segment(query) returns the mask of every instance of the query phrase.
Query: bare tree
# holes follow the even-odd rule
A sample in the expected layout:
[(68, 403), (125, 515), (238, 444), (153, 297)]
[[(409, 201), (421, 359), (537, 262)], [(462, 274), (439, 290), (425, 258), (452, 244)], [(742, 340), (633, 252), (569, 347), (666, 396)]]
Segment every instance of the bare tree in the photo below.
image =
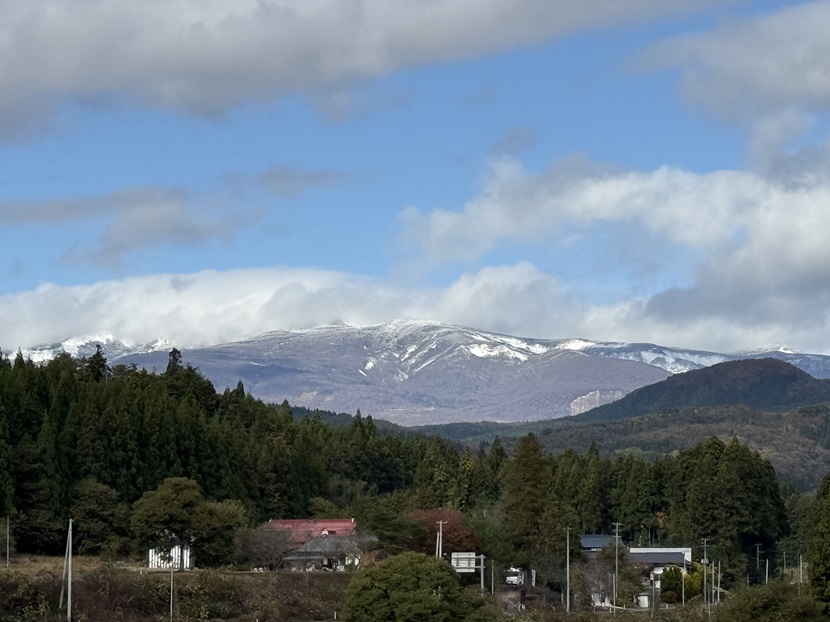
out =
[(292, 550), (289, 533), (266, 523), (253, 529), (247, 530), (241, 536), (241, 548), (250, 564), (256, 568), (265, 568), (272, 570), (279, 568), (287, 554)]

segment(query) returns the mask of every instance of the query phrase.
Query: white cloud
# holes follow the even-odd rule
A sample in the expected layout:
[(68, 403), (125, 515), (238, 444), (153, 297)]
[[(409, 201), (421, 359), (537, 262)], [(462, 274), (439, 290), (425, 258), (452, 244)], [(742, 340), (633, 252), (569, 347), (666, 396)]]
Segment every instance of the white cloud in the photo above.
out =
[[(604, 170), (583, 160), (567, 161), (536, 175), (512, 160), (496, 160), (480, 194), (456, 212), (441, 210), (424, 212), (410, 208), (403, 215), (405, 240), (432, 265), (450, 261), (472, 261), (506, 246), (519, 245), (529, 250), (557, 245), (576, 256), (581, 247), (594, 257), (606, 252), (608, 243), (637, 249), (615, 255), (615, 265), (607, 267), (606, 274), (593, 274), (592, 289), (603, 288), (627, 262), (634, 266), (655, 240), (668, 248), (665, 265), (655, 265), (652, 287), (633, 286), (605, 304), (590, 304), (590, 291), (583, 289), (567, 263), (555, 267), (556, 288), (576, 300), (556, 309), (565, 319), (560, 324), (591, 338), (652, 340), (719, 349), (733, 349), (774, 342), (797, 343), (795, 347), (826, 348), (830, 342), (825, 336), (830, 325), (830, 248), (825, 239), (830, 226), (830, 182), (817, 178), (797, 184), (770, 180), (750, 172), (726, 171), (700, 174), (664, 167), (649, 173)], [(694, 257), (687, 286), (678, 286), (671, 255), (682, 253)], [(530, 306), (552, 302), (532, 293), (533, 280), (516, 277), (517, 300), (531, 300)], [(480, 300), (479, 316), (487, 315), (486, 289), (475, 289)], [(449, 290), (463, 292), (469, 277), (464, 277)], [(569, 297), (560, 295), (553, 298), (559, 306)], [(531, 326), (535, 323), (517, 318), (516, 324)], [(535, 325), (554, 328), (540, 318)], [(527, 301), (515, 305), (524, 314)], [(675, 282), (669, 290), (660, 284)]]
[(437, 210), (427, 213), (412, 207), (403, 211), (404, 238), (408, 246), (432, 264), (454, 261), (473, 261), (501, 245), (537, 243), (601, 223), (634, 223), (641, 229), (694, 249), (711, 250), (730, 242), (744, 225), (743, 220), (763, 199), (770, 189), (768, 183), (753, 174), (730, 171), (720, 171), (701, 175), (665, 166), (650, 173), (631, 171), (618, 172), (601, 167), (582, 158), (572, 158), (556, 164), (539, 175), (527, 171), (515, 159), (492, 160), (482, 192), (457, 211)]
[(675, 37), (659, 44), (641, 56), (635, 64), (649, 69), (678, 68), (681, 72), (680, 91), (686, 98), (718, 118), (747, 127), (749, 131), (748, 154), (749, 164), (765, 175), (793, 183), (812, 182), (816, 177), (829, 178), (830, 148), (816, 121), (830, 113), (830, 69), (826, 60), (830, 55), (830, 38), (826, 34), (826, 24), (830, 22), (830, 0), (819, 0), (795, 5), (755, 17), (725, 21), (711, 31)]
[(290, 92), (331, 91), (353, 82), (428, 63), (454, 60), (551, 39), (589, 28), (681, 12), (724, 3), (729, 0), (628, 0), (559, 0), (541, 3), (536, 0), (447, 0), (439, 2), (352, 0), (144, 0), (90, 0), (80, 3), (70, 0), (0, 0), (0, 90), (3, 94), (0, 125), (7, 132), (24, 132), (43, 117), (22, 114), (65, 97), (86, 101), (127, 98), (144, 104), (213, 115), (243, 101), (272, 99)]
[(688, 96), (714, 110), (731, 118), (744, 118), (749, 115), (763, 116), (770, 113), (776, 113), (795, 105), (827, 111), (830, 107), (830, 72), (826, 60), (830, 55), (830, 38), (826, 34), (826, 26), (830, 19), (830, 1), (820, 0), (801, 4), (755, 18), (725, 22), (711, 32), (681, 36), (660, 44), (646, 56), (645, 61), (655, 67), (679, 66), (683, 71), (681, 87)]
[[(0, 297), (0, 313), (5, 318), (0, 330), (0, 344), (5, 352), (89, 334), (109, 334), (137, 345), (164, 336), (180, 347), (225, 342), (284, 328), (300, 328), (332, 323), (369, 325), (397, 318), (436, 320), (523, 336), (558, 338), (577, 337), (605, 340), (649, 341), (664, 344), (726, 351), (782, 342), (805, 351), (830, 352), (830, 297), (825, 290), (809, 301), (806, 296), (786, 298), (784, 313), (774, 315), (752, 314), (753, 305), (759, 300), (751, 285), (738, 293), (746, 296), (732, 313), (713, 313), (706, 307), (674, 313), (652, 307), (666, 301), (632, 297), (609, 304), (590, 304), (579, 292), (526, 262), (510, 266), (492, 266), (464, 275), (445, 288), (410, 288), (348, 274), (307, 269), (279, 268), (136, 277), (84, 286), (61, 287), (47, 283), (32, 291)], [(727, 281), (735, 275), (727, 269)]]
[(369, 325), (397, 318), (437, 320), (527, 336), (570, 334), (583, 328), (580, 319), (583, 309), (554, 280), (526, 262), (513, 266), (490, 267), (463, 276), (445, 289), (411, 288), (340, 272), (287, 268), (252, 269), (144, 276), (68, 287), (44, 284), (32, 291), (0, 297), (0, 313), (5, 318), (0, 330), (0, 344), (5, 352), (89, 334), (109, 334), (137, 345), (164, 336), (180, 347), (223, 342), (252, 336), (280, 328), (302, 328), (334, 323)]

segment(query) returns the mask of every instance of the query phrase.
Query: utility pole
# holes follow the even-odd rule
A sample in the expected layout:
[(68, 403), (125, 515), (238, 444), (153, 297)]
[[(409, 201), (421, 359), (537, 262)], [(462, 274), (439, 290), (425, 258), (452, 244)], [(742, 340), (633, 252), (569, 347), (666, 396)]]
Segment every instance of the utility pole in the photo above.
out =
[(802, 567), (803, 569), (802, 563), (803, 565), (802, 556), (799, 552), (799, 559), (798, 582), (798, 595), (801, 596), (801, 585), (803, 581), (803, 574)]
[(73, 523), (73, 519), (69, 518), (64, 565), (63, 578), (59, 600), (59, 609), (63, 609), (64, 595), (65, 590), (67, 597), (67, 603), (66, 618), (67, 622), (71, 622), (72, 618), (72, 550), (73, 546), (72, 541)]
[(570, 540), (570, 527), (566, 527), (566, 612), (570, 611)]
[(759, 577), (760, 569), (760, 549), (762, 545), (760, 544), (756, 544), (756, 572)]
[(481, 561), (480, 572), (480, 592), (482, 596), (484, 595), (485, 585), (485, 565), (486, 559), (483, 553), (480, 557)]
[(703, 578), (702, 593), (705, 603), (708, 599), (707, 597), (706, 584), (706, 580), (708, 560), (707, 554), (708, 546), (708, 538), (704, 538), (701, 540), (703, 551), (703, 557), (702, 561), (703, 567)]
[(436, 545), (436, 558), (442, 558), (443, 552), (443, 524), (447, 521), (440, 520), (435, 523), (439, 525), (439, 530), (437, 534)]
[(613, 599), (614, 615), (616, 615), (616, 603), (618, 579), (619, 551), (619, 530), (622, 523), (616, 522), (614, 523), (615, 531), (615, 565)]
[(68, 556), (68, 572), (67, 595), (67, 616), (66, 618), (67, 622), (72, 622), (72, 583), (73, 577), (72, 566), (73, 560), (72, 556), (73, 540), (73, 519), (69, 518), (68, 542), (67, 546)]
[(169, 616), (170, 622), (173, 622), (174, 608), (174, 566), (171, 560), (170, 567), (170, 582), (169, 605)]
[(716, 599), (716, 593), (715, 564), (713, 559), (712, 563), (711, 580), (711, 603), (715, 605)]

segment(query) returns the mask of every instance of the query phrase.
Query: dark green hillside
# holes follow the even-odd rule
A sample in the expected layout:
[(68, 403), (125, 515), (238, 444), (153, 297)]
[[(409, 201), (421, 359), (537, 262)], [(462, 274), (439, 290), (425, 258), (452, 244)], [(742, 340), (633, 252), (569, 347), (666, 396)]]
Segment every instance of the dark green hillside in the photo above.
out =
[(576, 422), (610, 421), (660, 412), (710, 406), (744, 405), (767, 411), (782, 411), (820, 402), (830, 402), (830, 381), (817, 379), (789, 364), (775, 359), (759, 359), (727, 362), (673, 376), (663, 381), (636, 390), (620, 400), (594, 409), (586, 413), (570, 418)]
[(817, 404), (785, 412), (763, 411), (745, 406), (725, 406), (693, 408), (619, 419), (612, 421), (578, 421), (576, 417), (516, 424), (492, 424), (484, 428), (472, 423), (467, 435), (456, 425), (430, 427), (431, 432), (472, 446), (480, 442), (490, 442), (496, 437), (500, 438), (505, 449), (512, 453), (517, 438), (531, 432), (537, 436), (545, 450), (555, 454), (571, 449), (584, 450), (593, 443), (605, 455), (617, 452), (641, 454), (646, 457), (655, 457), (674, 453), (714, 437), (726, 440), (736, 437), (772, 463), (780, 477), (802, 491), (814, 490), (823, 474), (830, 470), (830, 404)]
[[(632, 451), (652, 456), (664, 455), (689, 448), (712, 437), (718, 437), (724, 440), (736, 438), (770, 462), (782, 479), (805, 491), (815, 489), (823, 474), (830, 470), (830, 406), (808, 407), (785, 413), (760, 411), (744, 406), (704, 407), (668, 413), (654, 414), (608, 422), (586, 423), (582, 425), (548, 429), (537, 436), (547, 452), (556, 453), (573, 448), (587, 448), (593, 442), (603, 454)], [(505, 439), (505, 445), (509, 447), (512, 443)]]

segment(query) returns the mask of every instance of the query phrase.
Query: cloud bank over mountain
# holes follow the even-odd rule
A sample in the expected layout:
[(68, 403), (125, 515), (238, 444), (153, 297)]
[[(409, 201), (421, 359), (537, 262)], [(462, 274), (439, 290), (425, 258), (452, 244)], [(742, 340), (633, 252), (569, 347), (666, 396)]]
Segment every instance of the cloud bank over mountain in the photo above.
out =
[(830, 229), (830, 44), (821, 27), (830, 21), (830, 1), (749, 3), (711, 0), (585, 0), (417, 3), (346, 0), (208, 2), (0, 0), (0, 222), (3, 227), (0, 347), (7, 351), (86, 334), (108, 334), (140, 344), (161, 336), (183, 345), (218, 343), (274, 330), (331, 323), (372, 324), (398, 318), (435, 320), (531, 337), (639, 341), (724, 351), (780, 342), (803, 351), (830, 352), (830, 255), (824, 232)]

